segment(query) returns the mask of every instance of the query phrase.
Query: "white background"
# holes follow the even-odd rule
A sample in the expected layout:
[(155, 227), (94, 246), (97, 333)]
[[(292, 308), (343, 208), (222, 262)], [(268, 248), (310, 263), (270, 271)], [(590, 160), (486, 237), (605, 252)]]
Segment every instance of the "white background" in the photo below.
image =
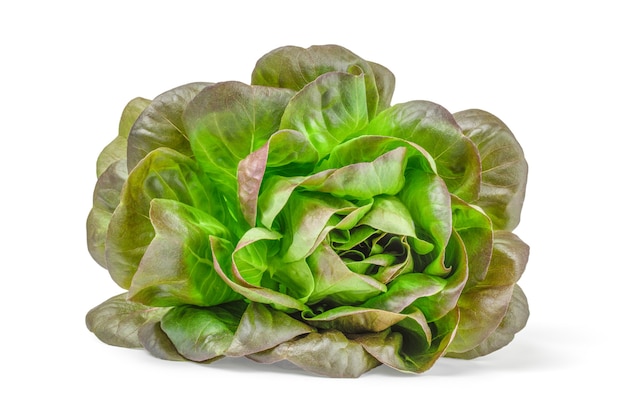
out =
[[(179, 1), (105, 2), (36, 1), (4, 2), (0, 9), (0, 174), (1, 182), (0, 369), (0, 413), (7, 415), (62, 414), (250, 414), (455, 414), (459, 415), (554, 414), (624, 414), (624, 298), (626, 291), (624, 261), (624, 151), (626, 111), (624, 14), (614, 1), (582, 2), (316, 1), (196, 2)], [(100, 149), (115, 137), (122, 108), (134, 96), (151, 98), (170, 88), (193, 81), (248, 81), (256, 60), (274, 48), (290, 44), (304, 46), (337, 43), (394, 71), (397, 81), (394, 103), (417, 99), (433, 100), (453, 112), (475, 107), (490, 111), (507, 123), (524, 148), (530, 168), (526, 202), (517, 234), (531, 246), (531, 260), (520, 282), (530, 300), (531, 316), (527, 326), (506, 349), (473, 361), (441, 360), (425, 375), (405, 375), (381, 367), (356, 379), (326, 379), (279, 367), (259, 365), (245, 360), (222, 360), (209, 366), (161, 361), (144, 352), (106, 346), (85, 328), (84, 315), (89, 309), (120, 290), (88, 254), (85, 242), (85, 222), (95, 181), (95, 162)]]

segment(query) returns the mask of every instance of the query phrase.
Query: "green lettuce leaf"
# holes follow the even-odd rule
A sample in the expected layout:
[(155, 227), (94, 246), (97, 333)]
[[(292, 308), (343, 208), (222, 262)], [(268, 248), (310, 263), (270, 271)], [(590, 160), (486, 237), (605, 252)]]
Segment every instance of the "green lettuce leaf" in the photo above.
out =
[(382, 65), (366, 61), (347, 49), (337, 45), (315, 45), (307, 49), (295, 46), (285, 46), (271, 51), (258, 60), (252, 74), (251, 81), (252, 85), (261, 85), (291, 89), (297, 91), (302, 89), (320, 76), (330, 72), (363, 73), (365, 80), (368, 113), (370, 118), (389, 106), (395, 85), (395, 77), (389, 70)]
[(386, 290), (386, 286), (371, 276), (352, 272), (338, 254), (326, 243), (320, 243), (307, 260), (314, 278), (315, 284), (314, 290), (309, 297), (308, 302), (312, 304), (324, 301), (331, 301), (339, 304), (352, 305), (360, 303)]
[(231, 344), (226, 353), (229, 356), (244, 356), (267, 350), (295, 338), (313, 331), (311, 327), (283, 312), (275, 310), (263, 304), (251, 302), (248, 306), (238, 325), (237, 330)]
[[(335, 169), (328, 169), (307, 177), (288, 177), (272, 176), (262, 188), (258, 200), (258, 205), (261, 223), (267, 228), (271, 228), (277, 216), (285, 206), (296, 189), (303, 191), (313, 191), (348, 200), (367, 200), (379, 195), (394, 195), (400, 191), (404, 183), (404, 170), (406, 163), (406, 148), (399, 147), (382, 155), (370, 162), (364, 162)], [(328, 195), (320, 197), (328, 199)]]
[(185, 305), (172, 308), (161, 318), (161, 328), (171, 341), (180, 355), (191, 361), (204, 362), (222, 358), (232, 343), (237, 327), (246, 308), (246, 302), (241, 301), (224, 304), (220, 306), (204, 307)]
[(173, 200), (161, 199), (152, 199), (150, 210), (150, 220), (155, 230), (155, 236), (148, 246), (134, 275), (129, 290), (129, 299), (143, 304), (157, 306), (174, 306), (186, 304), (202, 306), (213, 306), (239, 299), (241, 297), (226, 285), (213, 267), (209, 236), (229, 240), (233, 238), (229, 230), (216, 219), (203, 211)]
[(397, 104), (382, 112), (374, 119), (370, 123), (362, 134), (394, 136), (412, 141), (422, 147), (432, 156), (436, 163), (439, 176), (444, 180), (450, 192), (468, 202), (472, 202), (477, 199), (481, 183), (481, 166), (479, 153), (474, 143), (466, 137), (452, 115), (441, 106), (427, 101), (412, 101), (405, 103)]
[(293, 94), (291, 90), (248, 85), (238, 82), (232, 81), (214, 84), (202, 90), (187, 106), (182, 115), (183, 124), (188, 134), (192, 151), (201, 168), (206, 172), (215, 175), (216, 180), (223, 182), (236, 189), (237, 182), (236, 177), (238, 164), (251, 153), (264, 145), (271, 135), (277, 131), (282, 114)]
[(424, 265), (427, 273), (439, 276), (446, 276), (451, 269), (445, 264), (445, 250), (453, 230), (452, 225), (452, 218), (451, 197), (442, 179), (434, 174), (415, 169), (408, 172), (405, 179), (412, 186), (404, 187), (398, 195), (398, 199), (404, 204), (410, 213), (416, 226), (417, 237), (433, 245), (433, 249), (429, 254), (429, 263)]
[(272, 287), (267, 287), (247, 281), (240, 271), (234, 259), (240, 251), (252, 244), (263, 243), (267, 240), (271, 241), (280, 238), (275, 233), (268, 230), (260, 229), (254, 229), (249, 232), (248, 237), (244, 236), (237, 246), (234, 251), (220, 239), (211, 236), (210, 239), (213, 258), (213, 266), (225, 283), (235, 291), (251, 301), (270, 305), (276, 309), (282, 311), (290, 312), (308, 310), (308, 307), (302, 302), (288, 295), (276, 290)]
[(130, 287), (131, 281), (148, 246), (155, 236), (154, 227), (150, 220), (149, 213), (151, 201), (156, 198), (169, 199), (182, 202), (193, 207), (200, 207), (223, 223), (225, 221), (228, 210), (223, 201), (215, 195), (216, 191), (211, 181), (199, 168), (193, 160), (169, 148), (160, 148), (147, 155), (131, 172), (122, 190), (120, 203), (113, 214), (108, 228), (105, 253), (107, 267), (113, 279), (117, 284), (126, 289)]
[(362, 73), (352, 74), (340, 72), (331, 72), (320, 76), (312, 82), (303, 87), (289, 102), (281, 119), (280, 128), (297, 130), (306, 135), (320, 155), (320, 157), (326, 156), (334, 147), (348, 138), (353, 132), (361, 130), (368, 122), (365, 79)]

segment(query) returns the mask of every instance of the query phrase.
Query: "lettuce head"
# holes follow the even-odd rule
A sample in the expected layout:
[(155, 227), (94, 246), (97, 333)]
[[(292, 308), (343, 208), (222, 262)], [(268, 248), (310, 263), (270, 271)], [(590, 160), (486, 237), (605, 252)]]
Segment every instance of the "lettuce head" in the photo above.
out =
[(520, 144), (502, 121), (488, 112), (473, 109), (452, 114), (434, 102), (418, 100), (391, 105), (396, 78), (385, 66), (365, 60), (341, 46), (287, 47), (277, 48), (258, 59), (249, 84), (234, 81), (186, 84), (167, 91), (153, 99), (135, 98), (123, 110), (117, 137), (105, 147), (97, 160), (93, 206), (87, 218), (87, 243), (91, 255), (124, 291), (87, 312), (87, 327), (106, 344), (144, 349), (162, 359), (208, 362), (225, 357), (244, 357), (267, 364), (286, 360), (311, 373), (332, 377), (356, 377), (382, 364), (403, 372), (420, 373), (429, 369), (442, 356), (471, 359), (491, 353), (508, 344), (528, 321), (528, 303), (518, 283), (528, 259), (529, 247), (512, 232), (520, 221), (528, 168)]

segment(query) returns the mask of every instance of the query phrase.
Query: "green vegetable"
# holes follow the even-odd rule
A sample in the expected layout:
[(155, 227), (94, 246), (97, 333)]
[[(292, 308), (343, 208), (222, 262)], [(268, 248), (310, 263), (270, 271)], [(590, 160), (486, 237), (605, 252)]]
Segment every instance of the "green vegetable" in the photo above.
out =
[(86, 225), (90, 253), (124, 291), (88, 312), (87, 325), (104, 343), (128, 347), (143, 347), (158, 358), (207, 362), (224, 357), (246, 357), (265, 364), (286, 360), (310, 372), (332, 377), (356, 377), (381, 364), (406, 372), (424, 373), (442, 356), (471, 358), (488, 354), (508, 344), (527, 322), (529, 305), (518, 283), (527, 262), (529, 247), (512, 232), (520, 220), (528, 169), (521, 147), (506, 126), (495, 116), (476, 109), (453, 114), (431, 101), (414, 101), (390, 105), (396, 79), (389, 70), (338, 46), (314, 46), (309, 48), (285, 47), (269, 52), (256, 63), (250, 85), (238, 82), (192, 83), (167, 91), (153, 100), (133, 99), (123, 112), (118, 136), (99, 156), (93, 206)]

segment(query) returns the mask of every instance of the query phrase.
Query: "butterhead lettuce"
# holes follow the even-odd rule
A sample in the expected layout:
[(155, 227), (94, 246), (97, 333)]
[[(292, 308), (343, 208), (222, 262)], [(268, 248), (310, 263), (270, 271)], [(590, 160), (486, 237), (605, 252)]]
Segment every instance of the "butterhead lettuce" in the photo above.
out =
[(391, 105), (395, 76), (384, 66), (363, 59), (341, 46), (329, 45), (304, 48), (289, 46), (273, 50), (257, 61), (249, 84), (239, 82), (195, 83), (178, 86), (150, 100), (139, 98), (130, 101), (122, 113), (118, 135), (99, 156), (93, 206), (87, 220), (88, 251), (124, 291), (87, 312), (87, 327), (106, 344), (145, 349), (158, 358), (209, 362), (224, 357), (245, 357), (264, 364), (286, 360), (312, 373), (333, 377), (356, 377), (381, 364), (405, 372), (424, 373), (441, 357), (472, 358), (488, 354), (508, 344), (527, 322), (529, 305), (518, 283), (527, 262), (529, 247), (511, 231), (518, 225), (526, 186), (527, 166), (522, 149), (505, 123), (486, 111), (470, 110), (452, 114), (436, 103), (417, 100)]

